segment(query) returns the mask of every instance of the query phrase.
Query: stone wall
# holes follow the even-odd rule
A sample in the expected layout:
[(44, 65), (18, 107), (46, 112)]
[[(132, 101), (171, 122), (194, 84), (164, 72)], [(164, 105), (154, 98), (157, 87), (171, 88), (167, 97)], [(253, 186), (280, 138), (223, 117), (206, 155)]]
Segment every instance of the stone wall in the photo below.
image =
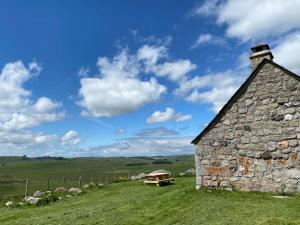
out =
[(300, 190), (300, 148), (299, 144), (300, 138), (300, 82), (296, 78), (285, 73), (284, 71), (270, 63), (266, 63), (250, 83), (231, 104), (216, 123), (202, 137), (197, 145), (195, 158), (197, 175), (197, 186), (218, 187), (248, 191), (295, 192)]

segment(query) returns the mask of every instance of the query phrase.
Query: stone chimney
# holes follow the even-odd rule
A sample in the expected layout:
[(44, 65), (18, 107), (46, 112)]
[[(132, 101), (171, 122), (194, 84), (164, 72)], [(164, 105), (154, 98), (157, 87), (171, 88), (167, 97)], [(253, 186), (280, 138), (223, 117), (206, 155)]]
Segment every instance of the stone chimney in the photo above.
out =
[(252, 54), (250, 57), (251, 64), (252, 68), (252, 71), (256, 68), (259, 63), (265, 58), (270, 60), (273, 61), (273, 57), (274, 58), (271, 52), (270, 48), (268, 44), (259, 44), (254, 47), (251, 48)]

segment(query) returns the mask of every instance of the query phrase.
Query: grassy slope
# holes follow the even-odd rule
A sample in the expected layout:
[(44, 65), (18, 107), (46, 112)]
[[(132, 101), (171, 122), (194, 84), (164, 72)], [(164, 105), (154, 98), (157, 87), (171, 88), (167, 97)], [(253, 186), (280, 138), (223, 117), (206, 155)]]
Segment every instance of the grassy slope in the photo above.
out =
[(46, 224), (64, 225), (71, 224), (77, 225), (92, 224), (129, 224), (136, 225), (141, 224), (145, 225), (162, 224), (166, 225), (170, 224), (228, 224), (233, 225), (252, 224), (300, 224), (300, 196), (295, 196), (288, 199), (273, 199), (269, 193), (244, 193), (221, 191), (202, 191), (196, 192), (194, 189), (194, 178), (178, 178), (175, 185), (162, 187), (150, 186), (143, 186), (136, 182), (120, 183), (109, 185), (103, 188), (90, 191), (85, 195), (67, 200), (47, 206), (38, 208), (12, 209), (1, 208), (0, 213), (0, 224), (35, 224), (33, 225)]
[[(176, 156), (162, 157), (167, 159), (168, 162), (174, 162), (171, 164), (151, 164), (155, 160), (140, 158), (127, 158), (123, 157), (109, 158), (79, 158), (63, 160), (41, 160), (35, 159), (23, 160), (19, 157), (0, 157), (0, 194), (0, 199), (7, 198), (11, 196), (23, 194), (24, 190), (24, 183), (10, 185), (10, 184), (1, 183), (4, 180), (12, 180), (29, 178), (30, 183), (29, 188), (29, 192), (31, 193), (37, 190), (46, 190), (47, 186), (47, 178), (51, 176), (51, 183), (50, 187), (53, 189), (63, 185), (63, 176), (66, 176), (67, 180), (67, 186), (78, 186), (78, 177), (82, 176), (84, 184), (90, 181), (90, 177), (93, 177), (95, 183), (101, 177), (103, 182), (107, 176), (110, 181), (114, 176), (118, 177), (119, 176), (127, 177), (129, 172), (132, 176), (142, 172), (147, 173), (159, 169), (165, 169), (174, 173), (178, 173), (183, 172), (188, 169), (194, 167), (194, 155), (188, 155), (184, 156)], [(140, 163), (144, 165), (126, 166), (126, 164), (137, 164)]]

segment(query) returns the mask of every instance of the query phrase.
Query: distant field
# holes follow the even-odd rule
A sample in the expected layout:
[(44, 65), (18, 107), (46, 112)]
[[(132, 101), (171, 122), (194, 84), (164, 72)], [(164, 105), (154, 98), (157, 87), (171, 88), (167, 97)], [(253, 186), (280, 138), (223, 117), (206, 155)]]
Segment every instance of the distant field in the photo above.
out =
[(96, 183), (101, 178), (101, 182), (105, 182), (107, 178), (110, 183), (115, 178), (124, 177), (128, 178), (128, 175), (135, 175), (143, 172), (146, 173), (159, 169), (165, 169), (173, 173), (179, 173), (194, 167), (194, 155), (184, 155), (182, 156), (154, 157), (135, 157), (89, 158), (59, 159), (29, 159), (25, 160), (20, 157), (0, 157), (0, 199), (9, 198), (16, 195), (23, 195), (25, 187), (24, 179), (29, 178), (29, 194), (37, 190), (47, 190), (47, 180), (50, 176), (50, 189), (53, 189), (59, 186), (64, 186), (63, 179), (64, 175), (66, 178), (66, 187), (78, 186), (78, 179), (80, 175), (82, 178), (82, 183), (88, 183), (91, 179)]
[(9, 209), (0, 206), (0, 225), (7, 225), (22, 224), (31, 225), (102, 225), (126, 225), (195, 225), (199, 224), (216, 225), (254, 225), (258, 224), (265, 225), (300, 225), (300, 195), (291, 196), (287, 199), (277, 199), (273, 198), (271, 193), (248, 193), (213, 190), (210, 192), (206, 190), (199, 191), (195, 191), (195, 181), (194, 177), (186, 177), (184, 178), (176, 178), (175, 185), (161, 187), (151, 186), (144, 186), (137, 182), (130, 182), (109, 184), (101, 189), (91, 190), (86, 194), (46, 206), (42, 207), (26, 207), (22, 209), (13, 208)]

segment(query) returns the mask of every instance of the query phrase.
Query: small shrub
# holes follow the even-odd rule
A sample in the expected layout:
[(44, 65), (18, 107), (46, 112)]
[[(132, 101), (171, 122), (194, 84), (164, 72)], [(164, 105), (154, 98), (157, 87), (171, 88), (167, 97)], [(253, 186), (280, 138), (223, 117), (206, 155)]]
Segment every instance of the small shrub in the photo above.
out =
[(169, 161), (163, 160), (156, 160), (151, 163), (153, 164), (172, 164), (174, 163)]
[(148, 163), (127, 163), (126, 166), (139, 166), (148, 165)]

